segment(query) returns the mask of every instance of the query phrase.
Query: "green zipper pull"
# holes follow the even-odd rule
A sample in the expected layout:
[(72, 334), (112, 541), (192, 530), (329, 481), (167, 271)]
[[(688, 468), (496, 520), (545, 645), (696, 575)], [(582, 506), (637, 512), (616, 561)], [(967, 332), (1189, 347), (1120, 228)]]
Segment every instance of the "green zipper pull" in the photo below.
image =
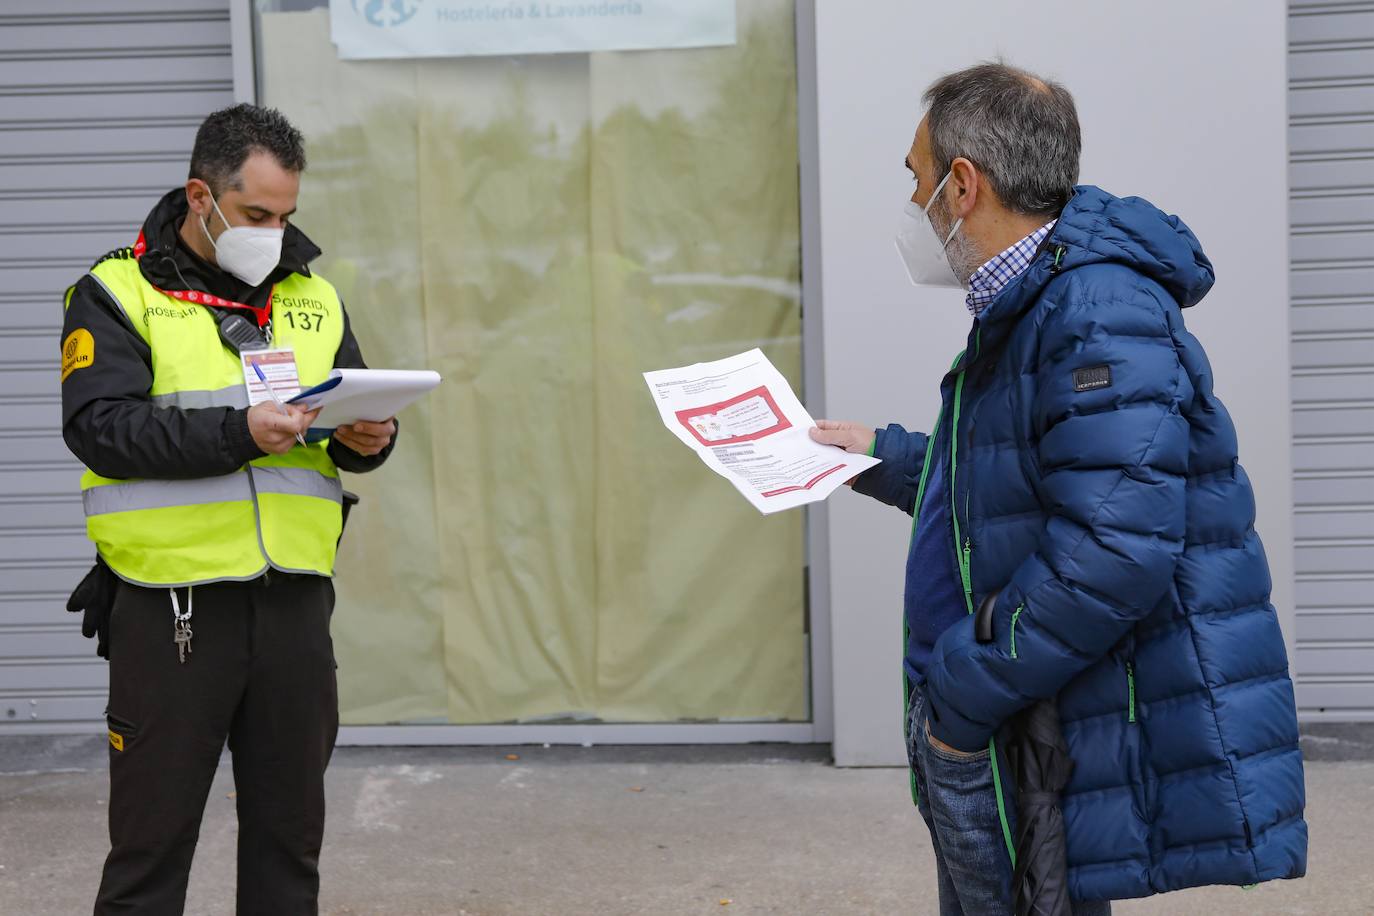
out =
[(1126, 661), (1126, 671), (1128, 683), (1128, 723), (1134, 723), (1137, 721), (1134, 671), (1132, 662)]
[(973, 605), (971, 577), (971, 555), (972, 547), (970, 538), (965, 537), (962, 548), (961, 562), (962, 566), (961, 574), (968, 606), (972, 609)]
[(1010, 656), (1013, 660), (1018, 658), (1016, 647), (1016, 628), (1019, 617), (1025, 606), (1023, 602), (1015, 609), (1011, 618), (1010, 631)]

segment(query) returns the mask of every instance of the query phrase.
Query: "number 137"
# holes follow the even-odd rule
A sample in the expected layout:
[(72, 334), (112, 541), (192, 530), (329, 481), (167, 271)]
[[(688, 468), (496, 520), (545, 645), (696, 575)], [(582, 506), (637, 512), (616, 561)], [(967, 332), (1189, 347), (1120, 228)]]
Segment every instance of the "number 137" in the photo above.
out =
[(317, 332), (321, 330), (324, 318), (324, 314), (316, 314), (300, 311), (286, 311), (285, 317), (292, 328), (307, 331), (313, 330)]

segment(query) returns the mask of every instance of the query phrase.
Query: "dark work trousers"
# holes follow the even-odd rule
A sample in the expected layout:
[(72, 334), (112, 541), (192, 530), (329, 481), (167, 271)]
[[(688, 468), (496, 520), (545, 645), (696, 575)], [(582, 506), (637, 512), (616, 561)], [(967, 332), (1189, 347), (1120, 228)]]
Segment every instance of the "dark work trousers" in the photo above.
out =
[[(336, 739), (338, 723), (336, 676), (329, 626), (334, 600), (332, 581), (318, 577), (273, 573), (252, 582), (194, 586), (191, 651), (183, 665), (177, 658), (170, 591), (120, 584), (110, 619), (110, 850), (94, 913), (158, 916), (183, 913), (190, 868), (208, 795), (226, 739), (232, 753), (238, 820), (237, 912), (242, 916), (317, 914), (318, 866), (325, 816), (324, 775)], [(187, 588), (176, 590), (183, 610), (187, 607)]]

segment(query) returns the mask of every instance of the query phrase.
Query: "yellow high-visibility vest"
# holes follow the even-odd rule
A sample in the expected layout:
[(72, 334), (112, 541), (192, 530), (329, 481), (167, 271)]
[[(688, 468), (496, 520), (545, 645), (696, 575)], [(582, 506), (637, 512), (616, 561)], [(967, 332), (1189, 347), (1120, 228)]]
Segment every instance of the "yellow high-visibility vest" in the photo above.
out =
[[(87, 531), (103, 559), (121, 578), (138, 585), (167, 587), (256, 578), (268, 569), (332, 576), (342, 524), (342, 486), (325, 441), (257, 459), (228, 475), (184, 480), (110, 479), (87, 469), (81, 479)], [(135, 259), (112, 258), (95, 265), (90, 274), (122, 309), (152, 351), (153, 382), (149, 394), (155, 404), (190, 409), (222, 406), (242, 408), (249, 406), (240, 359), (222, 343), (211, 311), (159, 291), (144, 278)], [(306, 321), (273, 321), (273, 346), (293, 348), (303, 388), (326, 380), (343, 336), (343, 310), (333, 286), (320, 277), (294, 274), (274, 287), (272, 312), (299, 304), (309, 309)]]

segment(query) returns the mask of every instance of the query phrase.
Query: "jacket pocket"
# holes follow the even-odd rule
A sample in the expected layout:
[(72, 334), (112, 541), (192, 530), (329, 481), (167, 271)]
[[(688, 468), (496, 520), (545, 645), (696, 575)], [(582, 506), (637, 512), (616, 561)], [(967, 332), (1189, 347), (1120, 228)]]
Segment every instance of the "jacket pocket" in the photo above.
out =
[(923, 717), (924, 721), (922, 726), (926, 743), (932, 754), (941, 759), (958, 763), (986, 760), (990, 753), (990, 747), (985, 747), (977, 751), (963, 751), (946, 744), (933, 736), (928, 717)]
[(133, 743), (137, 736), (137, 726), (127, 720), (107, 712), (107, 729), (109, 742), (113, 750), (123, 752)]

